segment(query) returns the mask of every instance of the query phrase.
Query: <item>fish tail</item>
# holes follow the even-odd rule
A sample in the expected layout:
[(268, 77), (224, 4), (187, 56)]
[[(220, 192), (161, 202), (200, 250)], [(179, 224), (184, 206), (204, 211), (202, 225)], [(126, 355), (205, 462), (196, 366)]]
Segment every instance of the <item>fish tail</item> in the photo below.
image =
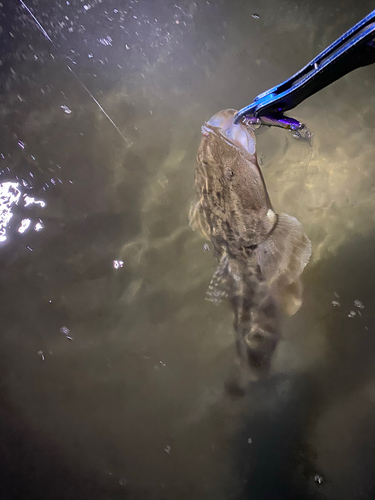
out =
[(237, 351), (241, 365), (248, 371), (251, 380), (255, 380), (268, 372), (273, 354), (277, 346), (280, 337), (279, 314), (278, 304), (271, 295), (265, 282), (246, 286), (242, 294), (232, 299), (232, 303), (235, 313), (235, 322), (234, 326), (236, 338), (236, 345)]
[(269, 369), (272, 357), (278, 343), (280, 336), (279, 320), (278, 307), (274, 299), (269, 295), (265, 301), (259, 306), (253, 308), (251, 312), (251, 321), (250, 328), (246, 329), (244, 339), (246, 346), (247, 361), (250, 367), (262, 372)]

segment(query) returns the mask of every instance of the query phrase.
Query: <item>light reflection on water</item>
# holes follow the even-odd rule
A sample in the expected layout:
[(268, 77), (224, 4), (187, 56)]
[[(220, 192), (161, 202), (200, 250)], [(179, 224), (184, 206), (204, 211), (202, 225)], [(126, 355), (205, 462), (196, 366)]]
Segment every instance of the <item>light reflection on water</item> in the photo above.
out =
[(1, 212), (0, 219), (0, 241), (4, 241), (7, 239), (6, 234), (6, 229), (13, 215), (11, 208), (12, 208), (12, 205), (18, 202), (21, 196), (21, 192), (18, 188), (18, 183), (6, 182), (8, 183), (0, 184), (0, 208)]
[[(0, 184), (0, 241), (3, 242), (9, 238), (9, 228), (13, 214), (13, 206), (16, 205), (26, 207), (35, 204), (43, 208), (47, 205), (43, 200), (38, 200), (25, 194), (22, 195), (22, 188), (18, 182), (5, 182)], [(21, 224), (18, 229), (18, 232), (22, 234), (28, 229), (32, 221), (26, 217), (25, 219), (21, 220)], [(34, 229), (39, 232), (43, 227), (41, 219), (35, 225)]]
[[(3, 30), (5, 52), (1, 57), (6, 94), (0, 100), (2, 165), (3, 235), (8, 243), (1, 248), (2, 332), (0, 340), (2, 402), (0, 406), (5, 444), (0, 449), (8, 498), (48, 498), (212, 499), (283, 498), (345, 500), (360, 495), (367, 500), (373, 500), (373, 430), (375, 319), (372, 311), (374, 263), (374, 67), (360, 70), (298, 107), (294, 115), (315, 133), (312, 149), (279, 130), (270, 130), (258, 135), (258, 151), (274, 208), (294, 215), (302, 222), (313, 243), (313, 259), (304, 276), (305, 303), (300, 313), (286, 324), (271, 380), (253, 387), (245, 399), (233, 402), (222, 389), (234, 361), (232, 318), (228, 307), (216, 307), (203, 300), (214, 269), (213, 256), (188, 226), (187, 213), (194, 194), (193, 173), (200, 128), (205, 119), (224, 107), (242, 107), (256, 95), (289, 76), (372, 8), (370, 1), (362, 4), (281, 2), (259, 3), (130, 3), (126, 10), (116, 2), (52, 3), (47, 7), (36, 1), (29, 2), (59, 51), (36, 31), (23, 10), (17, 10), (13, 27)], [(64, 56), (75, 60), (74, 70), (129, 141), (124, 142), (96, 105), (67, 71)]]

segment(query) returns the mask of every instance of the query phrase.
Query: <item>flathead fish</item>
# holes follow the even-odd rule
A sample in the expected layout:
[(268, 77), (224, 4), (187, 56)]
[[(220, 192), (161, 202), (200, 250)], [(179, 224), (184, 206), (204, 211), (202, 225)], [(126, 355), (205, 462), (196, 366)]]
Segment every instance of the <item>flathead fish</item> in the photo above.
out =
[(218, 303), (226, 296), (233, 307), (236, 345), (241, 366), (249, 380), (254, 380), (268, 372), (272, 357), (280, 337), (280, 312), (283, 310), (290, 315), (294, 314), (302, 304), (302, 288), (300, 276), (311, 255), (311, 243), (297, 219), (284, 213), (276, 214), (272, 207), (263, 176), (257, 161), (255, 132), (249, 123), (233, 124), (236, 110), (228, 109), (215, 114), (202, 128), (202, 139), (198, 150), (195, 174), (195, 182), (197, 201), (192, 207), (189, 216), (191, 225), (210, 241), (219, 264), (208, 289), (207, 298)]

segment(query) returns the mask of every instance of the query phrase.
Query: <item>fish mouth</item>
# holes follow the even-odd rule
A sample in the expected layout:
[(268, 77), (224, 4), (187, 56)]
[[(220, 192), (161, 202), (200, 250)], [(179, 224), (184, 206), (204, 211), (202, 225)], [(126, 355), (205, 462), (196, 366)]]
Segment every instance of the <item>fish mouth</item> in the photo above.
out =
[(256, 149), (254, 128), (250, 125), (241, 122), (238, 124), (234, 124), (234, 118), (237, 112), (235, 109), (227, 109), (219, 112), (212, 116), (205, 124), (202, 128), (202, 134), (207, 136), (211, 130), (219, 129), (223, 136), (228, 139), (237, 146), (239, 146), (254, 156)]

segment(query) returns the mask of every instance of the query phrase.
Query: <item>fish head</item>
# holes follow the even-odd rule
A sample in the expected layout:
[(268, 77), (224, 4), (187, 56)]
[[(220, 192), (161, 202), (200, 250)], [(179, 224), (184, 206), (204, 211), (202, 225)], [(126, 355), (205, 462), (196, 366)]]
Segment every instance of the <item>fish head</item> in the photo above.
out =
[(275, 222), (273, 218), (268, 217), (268, 212), (274, 215), (262, 174), (257, 161), (256, 148), (256, 141), (254, 129), (246, 123), (233, 124), (237, 110), (227, 109), (214, 114), (202, 127), (202, 137), (197, 156), (197, 166), (195, 174), (195, 183), (199, 201), (191, 211), (190, 220), (192, 225), (198, 229), (207, 238), (214, 242), (214, 248), (219, 247), (223, 241), (232, 246), (235, 253), (234, 245), (237, 249), (257, 245), (272, 229)]
[(206, 125), (219, 128), (228, 139), (234, 143), (247, 151), (254, 156), (256, 149), (256, 143), (254, 131), (250, 125), (241, 122), (238, 124), (234, 124), (234, 118), (237, 112), (235, 109), (227, 109), (219, 112), (214, 115), (207, 121)]

